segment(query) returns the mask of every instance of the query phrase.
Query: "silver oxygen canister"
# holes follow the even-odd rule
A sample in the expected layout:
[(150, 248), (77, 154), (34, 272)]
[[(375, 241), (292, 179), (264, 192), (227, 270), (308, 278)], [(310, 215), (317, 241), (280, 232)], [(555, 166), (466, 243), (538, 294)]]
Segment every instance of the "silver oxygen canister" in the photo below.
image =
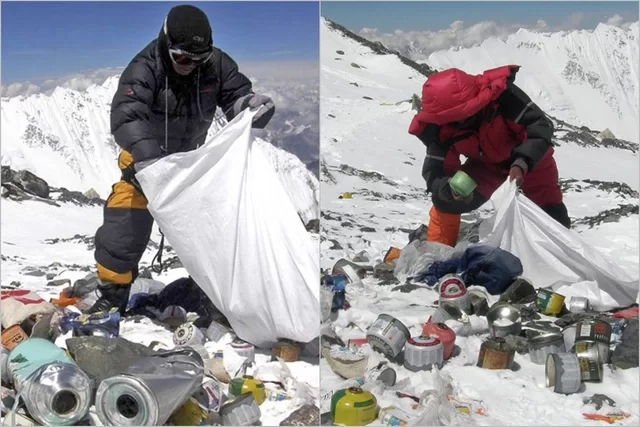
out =
[(572, 353), (552, 353), (547, 355), (545, 368), (546, 384), (547, 387), (553, 387), (554, 393), (569, 394), (575, 393), (580, 389), (581, 381), (581, 372), (580, 363), (577, 356)]
[(559, 333), (545, 333), (529, 339), (527, 342), (531, 361), (536, 364), (542, 365), (546, 364), (547, 355), (553, 353), (566, 353), (566, 350), (563, 335)]
[(589, 300), (585, 297), (574, 296), (569, 299), (568, 305), (568, 310), (573, 313), (580, 313), (588, 311), (590, 308)]
[(15, 389), (21, 396), (31, 417), (41, 425), (74, 425), (86, 416), (90, 408), (92, 393), (91, 387), (92, 383), (90, 379), (67, 353), (48, 340), (40, 338), (31, 338), (17, 345), (10, 353), (8, 362), (10, 373)]
[(204, 364), (200, 355), (194, 350), (187, 347), (163, 352), (141, 359), (132, 364), (122, 373), (102, 381), (97, 390), (95, 400), (96, 413), (103, 425), (128, 426), (154, 426), (163, 425), (175, 411), (183, 405), (202, 386), (204, 374)]
[(250, 363), (255, 363), (255, 347), (251, 344), (239, 339), (235, 339), (230, 345), (237, 354), (241, 356), (246, 358)]
[(367, 329), (366, 338), (373, 349), (381, 353), (385, 354), (388, 358), (392, 359), (398, 356), (407, 341), (410, 337), (410, 333), (404, 324), (397, 319), (387, 314), (380, 314), (374, 323)]
[(202, 331), (192, 323), (190, 322), (181, 325), (176, 329), (173, 335), (173, 341), (176, 346), (186, 346), (203, 345), (206, 340), (204, 335)]
[(223, 405), (221, 405), (219, 412), (224, 426), (247, 426), (256, 424), (260, 420), (261, 414), (260, 408), (254, 398), (252, 393), (245, 393), (226, 401)]
[(438, 284), (439, 298), (439, 303), (441, 304), (445, 302), (456, 305), (467, 312), (469, 312), (471, 306), (471, 302), (464, 282), (460, 276), (455, 274), (447, 274), (440, 279)]
[(434, 365), (441, 369), (443, 362), (443, 346), (440, 340), (434, 337), (424, 335), (410, 338), (405, 345), (404, 354), (404, 367), (412, 371), (427, 370), (431, 370)]

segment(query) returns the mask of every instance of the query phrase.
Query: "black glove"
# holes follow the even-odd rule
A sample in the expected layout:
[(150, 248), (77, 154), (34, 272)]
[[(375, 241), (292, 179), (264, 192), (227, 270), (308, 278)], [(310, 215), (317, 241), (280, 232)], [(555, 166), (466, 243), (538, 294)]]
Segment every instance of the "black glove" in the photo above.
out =
[(233, 107), (234, 117), (236, 117), (239, 113), (247, 108), (255, 109), (260, 108), (257, 114), (253, 117), (252, 126), (254, 128), (261, 129), (265, 127), (274, 115), (275, 111), (275, 106), (270, 97), (257, 94), (249, 94), (236, 100)]

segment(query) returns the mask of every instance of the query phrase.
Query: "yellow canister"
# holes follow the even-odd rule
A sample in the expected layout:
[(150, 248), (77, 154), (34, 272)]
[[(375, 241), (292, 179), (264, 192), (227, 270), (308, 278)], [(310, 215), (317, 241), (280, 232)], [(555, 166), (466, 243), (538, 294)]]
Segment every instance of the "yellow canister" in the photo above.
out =
[(557, 316), (562, 312), (564, 305), (565, 297), (548, 289), (540, 288), (537, 294), (536, 304), (542, 314), (553, 316)]
[(194, 398), (189, 398), (185, 403), (172, 414), (169, 420), (173, 425), (180, 426), (196, 426), (203, 425), (203, 422), (208, 418), (208, 414), (198, 403)]
[(358, 387), (353, 387), (340, 390), (334, 393), (331, 399), (331, 418), (334, 425), (351, 426), (361, 426), (369, 424), (375, 420), (377, 416), (377, 400), (373, 394)]
[(231, 380), (229, 387), (229, 393), (234, 396), (239, 396), (246, 393), (251, 393), (259, 406), (266, 400), (266, 390), (263, 382), (253, 377), (254, 376), (245, 375), (245, 376)]

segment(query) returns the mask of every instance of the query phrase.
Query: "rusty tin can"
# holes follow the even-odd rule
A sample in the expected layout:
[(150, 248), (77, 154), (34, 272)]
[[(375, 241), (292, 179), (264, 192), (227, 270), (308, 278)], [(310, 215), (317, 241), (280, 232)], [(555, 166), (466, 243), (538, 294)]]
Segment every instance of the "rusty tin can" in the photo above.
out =
[(278, 357), (282, 359), (286, 362), (294, 362), (298, 360), (300, 356), (301, 349), (299, 345), (293, 341), (284, 339), (278, 342), (272, 349), (272, 354), (274, 357)]
[(511, 369), (514, 361), (515, 350), (508, 346), (505, 340), (501, 338), (492, 338), (482, 343), (478, 357), (477, 366), (486, 369)]
[(16, 324), (7, 328), (2, 331), (1, 336), (2, 346), (9, 351), (11, 351), (19, 344), (29, 338), (25, 332), (20, 325)]

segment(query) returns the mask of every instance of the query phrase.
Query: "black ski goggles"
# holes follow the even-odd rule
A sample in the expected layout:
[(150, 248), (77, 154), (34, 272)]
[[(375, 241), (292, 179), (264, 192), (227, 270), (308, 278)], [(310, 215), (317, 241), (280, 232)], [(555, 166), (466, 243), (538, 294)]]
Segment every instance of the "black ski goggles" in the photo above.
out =
[(194, 65), (196, 66), (201, 65), (209, 61), (213, 54), (212, 50), (206, 52), (195, 54), (181, 49), (169, 47), (169, 54), (171, 59), (174, 64), (187, 66), (188, 65)]

